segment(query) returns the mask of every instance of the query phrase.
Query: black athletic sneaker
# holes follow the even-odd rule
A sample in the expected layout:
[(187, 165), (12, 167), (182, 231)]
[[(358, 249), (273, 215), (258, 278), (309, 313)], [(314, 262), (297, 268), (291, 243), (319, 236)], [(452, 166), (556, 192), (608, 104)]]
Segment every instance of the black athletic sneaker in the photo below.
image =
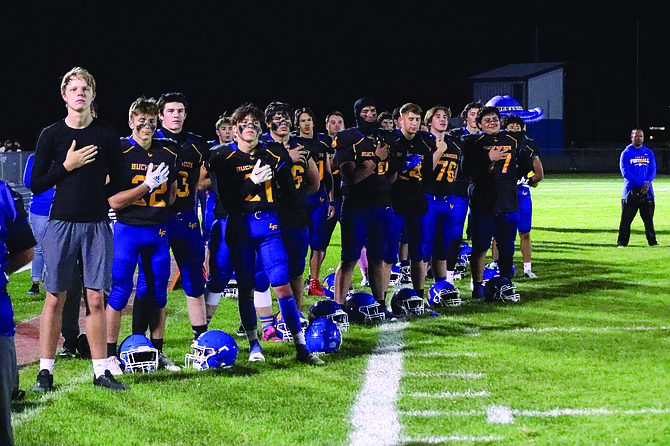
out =
[(33, 388), (32, 391), (36, 393), (46, 393), (53, 390), (53, 375), (46, 369), (41, 369), (37, 376), (36, 384)]
[(104, 375), (94, 378), (93, 385), (96, 386), (106, 388), (117, 391), (126, 391), (130, 389), (129, 387), (116, 380), (109, 370), (106, 370)]
[(296, 357), (297, 361), (308, 365), (317, 366), (321, 366), (326, 363), (316, 355), (312, 353), (305, 351), (298, 351)]
[(77, 357), (77, 353), (76, 348), (72, 347), (73, 346), (64, 345), (62, 349), (59, 353), (59, 357), (65, 359), (72, 359)]
[(27, 295), (36, 295), (40, 294), (40, 289), (39, 284), (35, 283), (34, 282), (29, 290), (28, 289)]

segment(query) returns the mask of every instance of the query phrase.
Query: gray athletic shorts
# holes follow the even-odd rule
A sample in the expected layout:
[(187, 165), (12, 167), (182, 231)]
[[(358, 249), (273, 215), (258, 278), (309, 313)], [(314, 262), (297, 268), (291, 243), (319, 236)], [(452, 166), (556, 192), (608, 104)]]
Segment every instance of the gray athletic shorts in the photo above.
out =
[(46, 268), (45, 289), (53, 294), (66, 292), (70, 287), (78, 267), (77, 260), (81, 257), (84, 288), (100, 290), (110, 288), (112, 279), (113, 241), (112, 231), (107, 221), (84, 223), (71, 222), (56, 220), (49, 220), (44, 236), (43, 245), (44, 260)]

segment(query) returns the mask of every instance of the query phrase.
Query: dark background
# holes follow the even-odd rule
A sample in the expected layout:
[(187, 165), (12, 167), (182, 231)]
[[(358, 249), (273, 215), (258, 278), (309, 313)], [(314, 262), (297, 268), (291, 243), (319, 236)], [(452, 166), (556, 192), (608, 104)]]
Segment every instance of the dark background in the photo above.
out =
[[(426, 109), (438, 103), (450, 106), (455, 115), (473, 98), (469, 77), (507, 64), (534, 62), (536, 32), (538, 62), (570, 62), (566, 70), (565, 142), (627, 142), (631, 127), (670, 126), (668, 75), (670, 70), (670, 34), (668, 1), (647, 9), (637, 9), (569, 1), (547, 6), (544, 2), (422, 2), (279, 2), (175, 1), (152, 2), (104, 1), (29, 1), (3, 2), (0, 53), (1, 84), (0, 139), (19, 138), (26, 149), (33, 147), (41, 129), (66, 115), (59, 91), (60, 77), (73, 66), (85, 66), (96, 77), (100, 117), (116, 126), (121, 134), (127, 134), (127, 109), (139, 95), (157, 97), (168, 91), (183, 91), (191, 103), (186, 128), (214, 140), (214, 124), (220, 114), (250, 100), (263, 108), (271, 100), (289, 101), (294, 107), (309, 106), (317, 113), (317, 130), (323, 131), (323, 115), (336, 108), (344, 113), (347, 126), (353, 125), (353, 102), (362, 95), (376, 99), (379, 110), (391, 109), (411, 100)], [(637, 104), (636, 71), (639, 67), (639, 108)], [(639, 65), (636, 34), (639, 20)]]

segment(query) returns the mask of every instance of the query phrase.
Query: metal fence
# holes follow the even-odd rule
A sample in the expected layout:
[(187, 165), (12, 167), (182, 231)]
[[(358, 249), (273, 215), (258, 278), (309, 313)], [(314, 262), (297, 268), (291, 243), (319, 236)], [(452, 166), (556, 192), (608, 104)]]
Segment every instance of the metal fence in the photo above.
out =
[(0, 179), (7, 183), (11, 184), (12, 186), (19, 185), (23, 185), (23, 174), (26, 162), (29, 156), (35, 152), (8, 152), (6, 153), (0, 153)]

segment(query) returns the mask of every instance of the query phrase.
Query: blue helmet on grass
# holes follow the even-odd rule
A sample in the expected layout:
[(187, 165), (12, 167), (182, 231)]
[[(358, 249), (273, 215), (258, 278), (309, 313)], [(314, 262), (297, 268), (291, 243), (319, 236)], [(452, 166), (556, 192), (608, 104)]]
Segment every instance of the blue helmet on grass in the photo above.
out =
[(349, 328), (349, 318), (347, 314), (339, 304), (333, 300), (321, 300), (323, 301), (316, 302), (310, 309), (308, 313), (308, 321), (311, 323), (320, 318), (326, 318), (334, 322), (340, 331), (345, 333)]
[(419, 315), (423, 314), (425, 306), (423, 298), (420, 297), (416, 291), (410, 288), (404, 288), (395, 292), (391, 300), (391, 309), (394, 314), (400, 314), (411, 315), (409, 314)]
[(204, 370), (212, 368), (228, 368), (234, 365), (238, 352), (238, 347), (235, 340), (231, 336), (224, 332), (219, 330), (210, 330), (201, 334), (191, 345), (194, 353), (185, 355), (185, 361), (186, 367), (191, 367), (197, 370)]
[(336, 352), (340, 347), (342, 340), (340, 331), (337, 326), (332, 320), (323, 317), (317, 319), (312, 322), (305, 332), (306, 345), (309, 351), (313, 353), (325, 353)]
[(385, 319), (385, 315), (380, 305), (371, 294), (364, 292), (356, 292), (347, 298), (345, 305), (345, 310), (349, 316), (349, 321), (360, 323), (367, 322), (382, 321)]
[(141, 334), (134, 334), (127, 337), (121, 344), (119, 351), (119, 357), (126, 371), (130, 373), (143, 372), (153, 372), (157, 370), (158, 366), (158, 351), (147, 337)]
[(434, 283), (430, 288), (428, 300), (429, 304), (434, 307), (455, 307), (460, 306), (462, 302), (459, 289), (445, 280), (442, 280)]

